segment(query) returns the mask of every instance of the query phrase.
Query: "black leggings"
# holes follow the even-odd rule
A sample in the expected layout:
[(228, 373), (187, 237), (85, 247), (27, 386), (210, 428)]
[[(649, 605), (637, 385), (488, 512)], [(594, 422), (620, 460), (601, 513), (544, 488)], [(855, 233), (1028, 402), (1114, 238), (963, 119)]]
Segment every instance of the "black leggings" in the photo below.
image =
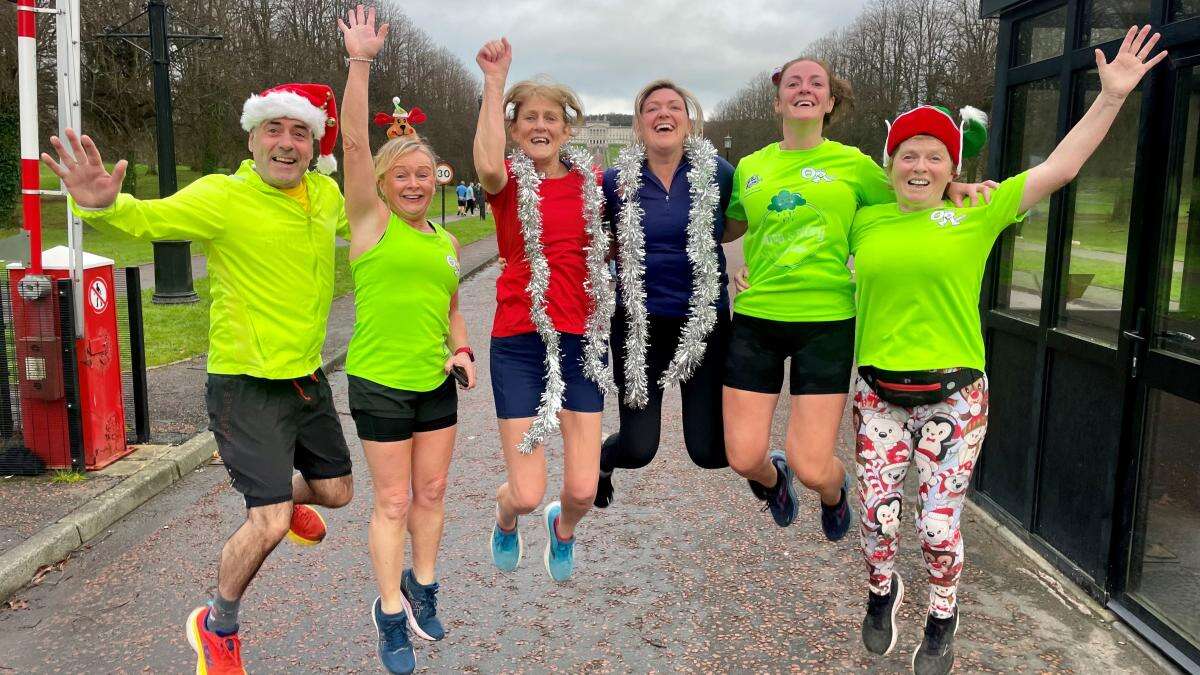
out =
[[(673, 357), (685, 319), (649, 315), (647, 361), (648, 401), (646, 407), (639, 409), (629, 408), (624, 401), (624, 379), (626, 318), (623, 310), (619, 310), (612, 321), (611, 345), (616, 383), (622, 392), (619, 401), (620, 431), (609, 436), (602, 445), (601, 469), (608, 472), (615, 468), (634, 469), (648, 465), (656, 454), (660, 441), (663, 390), (656, 384)], [(715, 469), (728, 467), (723, 437), (722, 396), (723, 373), (731, 327), (728, 310), (718, 310), (718, 320), (708, 338), (708, 346), (704, 358), (689, 380), (681, 384), (682, 420), (685, 446), (693, 462), (702, 468)]]

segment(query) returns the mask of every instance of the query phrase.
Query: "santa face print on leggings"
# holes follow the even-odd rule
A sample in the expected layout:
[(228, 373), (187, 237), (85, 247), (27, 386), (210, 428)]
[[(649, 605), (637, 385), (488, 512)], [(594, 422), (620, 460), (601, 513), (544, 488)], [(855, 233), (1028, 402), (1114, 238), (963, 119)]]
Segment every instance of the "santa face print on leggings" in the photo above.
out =
[(856, 380), (854, 396), (854, 421), (857, 427), (856, 454), (860, 502), (862, 551), (869, 571), (871, 591), (880, 594), (889, 594), (894, 560), (898, 547), (904, 482), (910, 462), (917, 464), (919, 509), (915, 521), (930, 586), (930, 613), (948, 618), (954, 611), (958, 581), (963, 567), (963, 545), (959, 525), (966, 494), (987, 428), (987, 383), (986, 376), (943, 401), (932, 405), (906, 408), (885, 402), (860, 378)]

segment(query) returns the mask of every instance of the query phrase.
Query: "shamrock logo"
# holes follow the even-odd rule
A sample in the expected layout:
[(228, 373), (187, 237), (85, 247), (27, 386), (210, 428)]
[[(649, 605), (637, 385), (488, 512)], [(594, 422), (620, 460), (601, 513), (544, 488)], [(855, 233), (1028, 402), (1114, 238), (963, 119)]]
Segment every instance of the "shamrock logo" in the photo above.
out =
[(768, 211), (781, 212), (795, 209), (806, 204), (806, 200), (799, 194), (791, 192), (785, 189), (773, 197), (768, 207)]

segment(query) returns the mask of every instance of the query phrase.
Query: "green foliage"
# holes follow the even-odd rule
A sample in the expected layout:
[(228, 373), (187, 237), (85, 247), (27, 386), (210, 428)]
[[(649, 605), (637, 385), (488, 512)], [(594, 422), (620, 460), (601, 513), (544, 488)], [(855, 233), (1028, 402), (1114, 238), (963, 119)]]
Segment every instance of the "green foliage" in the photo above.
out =
[(13, 216), (20, 197), (20, 161), (19, 116), (16, 102), (3, 97), (0, 101), (0, 227), (6, 226), (10, 223), (14, 223)]
[(83, 482), (87, 480), (87, 474), (83, 471), (75, 470), (57, 470), (53, 472), (50, 479), (50, 483), (55, 484), (75, 484)]

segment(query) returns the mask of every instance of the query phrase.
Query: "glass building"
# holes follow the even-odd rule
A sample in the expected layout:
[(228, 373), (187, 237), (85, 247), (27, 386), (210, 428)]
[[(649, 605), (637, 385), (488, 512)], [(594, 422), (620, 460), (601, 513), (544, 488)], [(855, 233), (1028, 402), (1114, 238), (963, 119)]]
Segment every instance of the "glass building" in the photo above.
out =
[(1093, 50), (1099, 48), (1112, 58), (1129, 25), (1152, 23), (1170, 54), (1130, 96), (1109, 136), (1073, 183), (1036, 208), (996, 244), (984, 290), (984, 317), (991, 383), (991, 421), (974, 499), (1187, 671), (1200, 671), (1200, 151), (1200, 0), (982, 0), (983, 14), (1000, 18), (990, 174), (1004, 178), (1042, 161), (1100, 91)]

